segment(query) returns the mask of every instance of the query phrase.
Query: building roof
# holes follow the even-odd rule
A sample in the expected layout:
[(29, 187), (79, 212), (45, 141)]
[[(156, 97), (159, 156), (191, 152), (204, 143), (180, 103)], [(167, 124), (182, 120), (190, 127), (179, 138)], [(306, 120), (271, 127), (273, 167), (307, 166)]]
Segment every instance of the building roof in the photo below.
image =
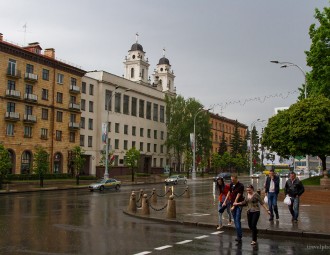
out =
[(143, 53), (143, 48), (141, 44), (137, 43), (134, 43), (131, 47), (131, 51), (142, 51)]
[(164, 57), (162, 57), (159, 61), (158, 65), (159, 65), (163, 64), (170, 65), (170, 63), (168, 59)]

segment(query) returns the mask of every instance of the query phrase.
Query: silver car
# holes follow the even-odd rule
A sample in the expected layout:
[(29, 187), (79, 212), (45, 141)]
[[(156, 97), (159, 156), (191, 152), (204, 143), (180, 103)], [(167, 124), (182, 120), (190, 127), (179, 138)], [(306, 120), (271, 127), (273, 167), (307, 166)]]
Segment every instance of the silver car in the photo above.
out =
[(187, 178), (183, 175), (171, 175), (171, 176), (166, 179), (165, 178), (165, 183), (166, 185), (171, 184), (175, 184), (173, 185), (180, 184), (186, 184), (187, 182)]
[(115, 179), (109, 178), (111, 179), (102, 179), (95, 183), (89, 185), (89, 190), (92, 191), (96, 190), (103, 191), (106, 189), (112, 189), (119, 190), (121, 185), (121, 181), (119, 181)]

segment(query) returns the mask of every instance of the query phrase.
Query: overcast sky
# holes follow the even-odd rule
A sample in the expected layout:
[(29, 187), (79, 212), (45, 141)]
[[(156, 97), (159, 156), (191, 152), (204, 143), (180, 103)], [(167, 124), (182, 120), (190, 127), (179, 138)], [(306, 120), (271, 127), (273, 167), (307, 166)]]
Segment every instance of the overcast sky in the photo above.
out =
[(70, 1), (64, 0), (12, 0), (0, 2), (0, 31), (6, 40), (22, 45), (32, 42), (39, 42), (42, 48), (55, 48), (57, 58), (62, 59), (79, 66), (85, 70), (103, 70), (121, 76), (124, 72), (123, 61), (135, 39), (135, 33), (139, 32), (139, 42), (143, 47), (150, 64), (149, 75), (151, 75), (163, 53), (161, 49), (166, 48), (166, 55), (176, 76), (175, 83), (178, 93), (186, 98), (194, 97), (207, 108), (215, 104), (213, 112), (239, 121), (249, 126), (257, 119), (268, 120), (274, 113), (274, 107), (288, 106), (296, 101), (299, 86), (304, 83), (304, 74), (297, 67), (283, 68), (269, 61), (274, 60), (293, 62), (307, 72), (305, 49), (309, 51), (310, 41), (308, 33), (310, 24), (318, 22), (314, 19), (315, 8), (322, 10), (330, 5), (328, 0), (180, 0), (159, 1), (155, 0), (74, 0)]

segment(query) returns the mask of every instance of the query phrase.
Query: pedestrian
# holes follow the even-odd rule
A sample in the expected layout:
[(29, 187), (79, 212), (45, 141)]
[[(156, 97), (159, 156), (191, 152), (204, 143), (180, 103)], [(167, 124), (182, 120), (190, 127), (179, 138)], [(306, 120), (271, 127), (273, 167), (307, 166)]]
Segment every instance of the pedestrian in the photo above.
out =
[(299, 203), (300, 197), (304, 192), (304, 187), (301, 181), (296, 176), (295, 172), (291, 171), (289, 177), (289, 178), (286, 182), (284, 190), (286, 196), (287, 195), (290, 197), (291, 203), (288, 207), (290, 212), (292, 216), (292, 222), (296, 223), (298, 222), (299, 210)]
[(238, 179), (237, 174), (233, 173), (231, 176), (231, 180), (230, 187), (225, 200), (223, 203), (223, 206), (230, 202), (232, 206), (231, 209), (234, 222), (237, 236), (238, 237), (234, 240), (241, 244), (242, 238), (241, 217), (242, 207), (240, 206), (234, 206), (233, 204), (238, 202), (242, 202), (244, 199), (243, 195), (244, 191), (244, 185), (238, 181)]
[(217, 180), (216, 187), (219, 195), (218, 200), (218, 208), (219, 218), (218, 222), (219, 224), (217, 227), (218, 230), (222, 228), (223, 226), (222, 217), (225, 210), (227, 211), (228, 217), (229, 220), (228, 225), (231, 225), (232, 223), (232, 217), (230, 209), (230, 202), (225, 205), (223, 205), (224, 200), (225, 200), (230, 187), (230, 185), (229, 184), (225, 184), (224, 179), (221, 177)]
[(279, 192), (279, 187), (280, 181), (279, 176), (275, 174), (274, 169), (271, 169), (269, 173), (269, 177), (268, 175), (265, 182), (265, 195), (267, 196), (268, 200), (268, 206), (271, 213), (270, 216), (269, 221), (273, 221), (274, 219), (274, 212), (277, 220), (279, 219), (279, 215), (278, 211), (277, 200)]
[(249, 229), (252, 231), (252, 240), (251, 245), (256, 245), (257, 243), (257, 233), (258, 235), (257, 225), (260, 215), (260, 208), (259, 204), (262, 205), (269, 215), (271, 214), (266, 205), (258, 193), (254, 191), (254, 189), (253, 185), (249, 185), (246, 190), (247, 191), (247, 195), (244, 200), (244, 201), (240, 202), (236, 202), (232, 205), (241, 206), (248, 206), (247, 215)]

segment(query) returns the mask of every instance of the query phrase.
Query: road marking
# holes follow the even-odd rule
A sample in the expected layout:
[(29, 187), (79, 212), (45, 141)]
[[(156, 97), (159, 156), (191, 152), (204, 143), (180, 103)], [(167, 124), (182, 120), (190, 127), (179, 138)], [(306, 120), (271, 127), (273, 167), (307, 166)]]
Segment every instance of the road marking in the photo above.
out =
[(223, 233), (225, 231), (219, 231), (211, 233), (213, 235), (215, 235)]
[(134, 254), (132, 255), (144, 255), (152, 253), (149, 251), (145, 251), (143, 252), (142, 252)]
[(197, 217), (204, 216), (209, 216), (210, 214), (197, 213), (193, 213), (191, 214), (185, 214), (188, 216), (199, 216)]
[(183, 241), (175, 243), (177, 244), (184, 244), (194, 241), (192, 240), (185, 240)]
[(196, 239), (203, 239), (209, 237), (208, 235), (204, 235), (200, 236), (194, 238)]
[(157, 250), (161, 250), (173, 247), (172, 245), (167, 245), (160, 247), (154, 249)]

